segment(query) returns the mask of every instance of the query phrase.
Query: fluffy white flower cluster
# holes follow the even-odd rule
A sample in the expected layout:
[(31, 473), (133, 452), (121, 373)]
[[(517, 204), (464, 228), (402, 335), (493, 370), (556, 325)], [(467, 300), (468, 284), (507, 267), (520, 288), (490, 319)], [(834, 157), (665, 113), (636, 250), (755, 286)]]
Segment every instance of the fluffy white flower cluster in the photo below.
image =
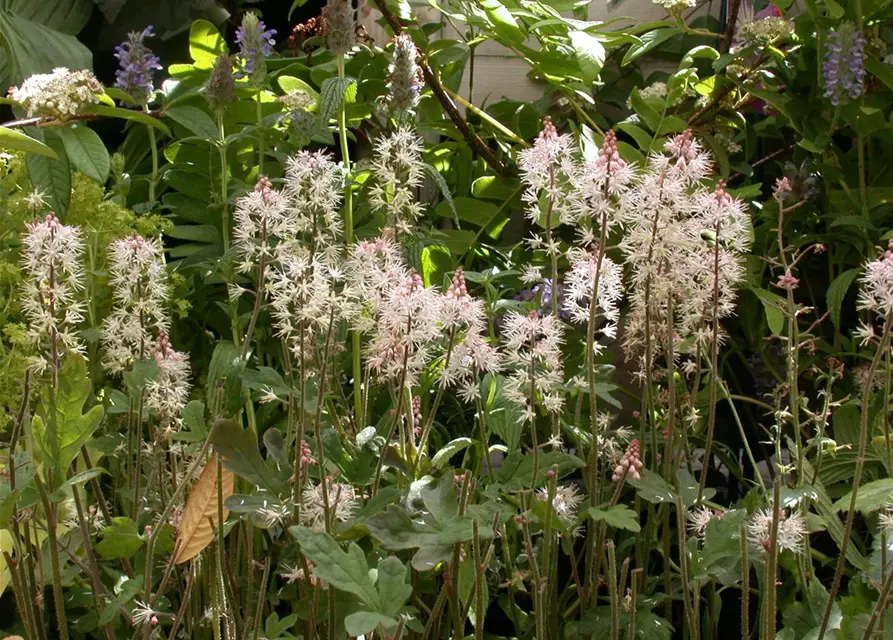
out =
[(416, 198), (416, 191), (422, 184), (424, 176), (424, 164), (422, 160), (423, 143), (420, 137), (410, 129), (401, 127), (394, 132), (380, 138), (376, 142), (371, 169), (373, 183), (369, 193), (369, 200), (373, 209), (384, 212), (388, 218), (388, 223), (394, 226), (399, 233), (406, 234), (410, 232), (413, 224), (422, 214), (423, 208)]
[[(596, 318), (605, 321), (600, 330), (602, 334), (612, 339), (616, 337), (617, 324), (619, 319), (619, 302), (622, 297), (622, 268), (607, 256), (603, 256), (600, 268), (596, 257), (580, 249), (573, 249), (567, 253), (573, 266), (566, 276), (565, 285), (565, 294), (562, 300), (563, 307), (573, 322), (586, 323), (590, 318), (590, 306), (593, 294), (593, 288), (598, 270), (598, 290), (595, 296), (595, 307)], [(601, 346), (595, 343), (596, 354), (601, 353)]]
[(11, 87), (8, 97), (24, 106), (29, 117), (40, 116), (50, 116), (64, 119), (82, 111), (85, 106), (99, 102), (98, 96), (104, 92), (103, 86), (89, 70), (72, 71), (63, 67), (58, 67), (48, 74), (35, 74), (28, 77), (20, 87)]
[(302, 494), (302, 508), (300, 514), (301, 523), (318, 531), (326, 530), (326, 508), (328, 508), (330, 522), (345, 522), (349, 520), (358, 505), (358, 497), (354, 488), (348, 484), (334, 482), (329, 478), (326, 482), (316, 485), (308, 482)]
[(113, 291), (113, 310), (103, 323), (101, 339), (106, 354), (105, 367), (113, 373), (124, 373), (134, 361), (146, 357), (155, 340), (153, 331), (166, 331), (169, 325), (167, 310), (168, 290), (166, 271), (160, 243), (154, 239), (146, 239), (134, 232), (131, 236), (112, 242), (109, 248), (109, 265), (110, 281)]
[(441, 314), (441, 324), (445, 330), (455, 331), (457, 337), (440, 375), (442, 383), (448, 386), (458, 386), (460, 398), (470, 403), (479, 397), (479, 377), (482, 373), (493, 372), (499, 368), (500, 360), (498, 352), (485, 338), (487, 323), (483, 301), (471, 297), (468, 292), (463, 269), (457, 269), (450, 286), (443, 296)]
[(712, 341), (712, 318), (723, 319), (734, 312), (736, 285), (743, 276), (742, 256), (750, 246), (750, 222), (742, 204), (727, 193), (721, 182), (712, 193), (700, 186), (711, 170), (711, 159), (688, 130), (665, 144), (666, 154), (654, 154), (649, 160), (649, 166), (632, 187), (623, 208), (625, 233), (621, 248), (631, 272), (631, 310), (626, 328), (626, 347), (629, 354), (639, 351), (645, 342), (646, 325), (650, 325), (652, 355), (657, 358), (667, 344), (671, 307), (676, 345), (681, 353), (693, 353)]
[(561, 356), (561, 348), (564, 339), (562, 325), (555, 315), (541, 315), (535, 311), (525, 314), (512, 311), (504, 317), (503, 334), (503, 360), (511, 371), (506, 381), (504, 391), (506, 399), (518, 405), (522, 410), (519, 422), (533, 422), (536, 417), (535, 405), (537, 396), (541, 396), (543, 405), (549, 412), (556, 413), (561, 411), (563, 404), (562, 386), (563, 382), (563, 368)]
[[(803, 516), (797, 511), (788, 514), (783, 510), (779, 510), (775, 539), (778, 552), (790, 551), (796, 554), (802, 551), (807, 532), (806, 522)], [(753, 548), (763, 553), (768, 552), (772, 544), (773, 512), (772, 508), (761, 508), (754, 513), (747, 523), (747, 538)]]
[(155, 378), (148, 381), (146, 385), (145, 405), (151, 411), (155, 412), (157, 420), (163, 431), (176, 430), (179, 424), (179, 414), (187, 402), (191, 386), (190, 382), (191, 370), (188, 355), (174, 350), (169, 343), (167, 332), (160, 329), (155, 343), (148, 355), (155, 360), (157, 367), (157, 374)]
[(40, 353), (35, 360), (35, 368), (40, 373), (48, 367), (55, 369), (59, 359), (68, 351), (83, 352), (83, 345), (76, 333), (76, 328), (84, 319), (84, 303), (77, 297), (84, 287), (82, 262), (83, 242), (78, 227), (62, 224), (54, 214), (50, 213), (44, 219), (27, 225), (27, 233), (23, 238), (22, 265), (27, 275), (22, 286), (22, 304), (24, 313), (29, 322), (27, 337)]
[(858, 309), (872, 311), (885, 318), (890, 317), (893, 312), (893, 240), (891, 240), (887, 249), (880, 259), (871, 261), (865, 264), (865, 271), (860, 280), (861, 284), (858, 300)]
[[(550, 118), (546, 116), (541, 133), (531, 147), (520, 152), (518, 160), (520, 175), (525, 188), (522, 198), (526, 206), (527, 217), (535, 223), (553, 226), (562, 223), (572, 223), (576, 221), (583, 207), (580, 193), (578, 189), (581, 167), (575, 151), (573, 136), (566, 134), (559, 135)], [(556, 243), (549, 244), (537, 235), (529, 241), (533, 249), (544, 249), (548, 255), (557, 255), (560, 251)]]
[(278, 240), (291, 236), (286, 213), (287, 202), (280, 192), (273, 189), (269, 180), (262, 175), (253, 190), (238, 200), (234, 212), (233, 244), (241, 259), (237, 269), (244, 274), (256, 267), (261, 261), (270, 262), (276, 257), (274, 253)]

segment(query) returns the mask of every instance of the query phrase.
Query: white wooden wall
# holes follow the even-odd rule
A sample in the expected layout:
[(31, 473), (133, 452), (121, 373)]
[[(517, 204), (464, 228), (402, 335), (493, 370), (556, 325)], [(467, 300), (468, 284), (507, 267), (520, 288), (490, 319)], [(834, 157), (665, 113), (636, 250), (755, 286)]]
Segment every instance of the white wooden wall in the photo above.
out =
[[(495, 42), (489, 41), (477, 46), (475, 60), (474, 101), (477, 105), (495, 102), (503, 98), (525, 101), (535, 101), (543, 96), (543, 86), (527, 77), (531, 67), (511, 52)], [(588, 7), (588, 20), (603, 21), (626, 17), (630, 19), (615, 24), (618, 29), (623, 23), (644, 22), (666, 18), (666, 13), (664, 9), (650, 0), (592, 0)], [(383, 45), (389, 40), (389, 33), (376, 22), (381, 16), (371, 5), (367, 4), (360, 9), (361, 20), (376, 44)], [(440, 22), (443, 26), (431, 38), (457, 38), (457, 33), (441, 16), (437, 11), (427, 5), (419, 6), (413, 3), (416, 14), (422, 22)], [(465, 75), (459, 94), (468, 97), (469, 70), (467, 65)], [(717, 14), (721, 0), (715, 0), (698, 12), (713, 10)]]

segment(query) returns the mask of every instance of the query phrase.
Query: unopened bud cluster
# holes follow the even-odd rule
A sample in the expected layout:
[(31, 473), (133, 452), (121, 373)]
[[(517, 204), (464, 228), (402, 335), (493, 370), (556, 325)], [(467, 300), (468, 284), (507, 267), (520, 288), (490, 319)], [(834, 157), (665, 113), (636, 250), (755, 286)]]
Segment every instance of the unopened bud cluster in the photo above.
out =
[(612, 482), (618, 482), (626, 478), (638, 481), (641, 477), (639, 471), (643, 468), (643, 464), (640, 458), (640, 448), (639, 441), (636, 439), (630, 442), (623, 456), (614, 469), (612, 476)]

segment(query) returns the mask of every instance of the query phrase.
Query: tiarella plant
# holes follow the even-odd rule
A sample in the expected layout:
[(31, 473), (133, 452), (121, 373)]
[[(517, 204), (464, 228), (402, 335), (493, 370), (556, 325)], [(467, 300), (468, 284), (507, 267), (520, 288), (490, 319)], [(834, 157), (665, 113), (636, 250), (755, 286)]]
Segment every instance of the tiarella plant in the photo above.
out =
[[(730, 0), (718, 20), (691, 2), (660, 1), (661, 21), (634, 23), (587, 21), (587, 2), (433, 2), (429, 13), (407, 3), (330, 0), (320, 15), (286, 33), (269, 15), (241, 10), (227, 35), (203, 19), (190, 24), (189, 61), (160, 60), (152, 26), (132, 32), (115, 50), (119, 70), (105, 87), (89, 69), (39, 68), (9, 89), (12, 118), (0, 128), (0, 322), (0, 424), (6, 444), (0, 478), (0, 592), (14, 605), (0, 623), (3, 632), (29, 638), (536, 638), (825, 638), (877, 640), (893, 633), (893, 446), (890, 423), (893, 310), (893, 247), (888, 192), (893, 76), (888, 61), (890, 8), (880, 2), (751, 5)], [(478, 47), (489, 39), (523, 63), (544, 91), (536, 103), (484, 95)], [(372, 42), (361, 23), (370, 14), (392, 33), (389, 42)], [(4, 51), (20, 54), (0, 14)], [(127, 125), (117, 141), (109, 122)]]

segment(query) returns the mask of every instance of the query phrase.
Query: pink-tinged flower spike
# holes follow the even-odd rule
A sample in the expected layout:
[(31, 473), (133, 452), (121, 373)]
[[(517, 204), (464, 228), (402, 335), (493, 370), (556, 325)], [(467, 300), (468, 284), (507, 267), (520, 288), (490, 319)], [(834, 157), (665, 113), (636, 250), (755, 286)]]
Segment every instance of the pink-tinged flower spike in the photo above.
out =
[(542, 316), (534, 311), (526, 315), (511, 311), (504, 317), (503, 336), (503, 355), (505, 366), (512, 370), (505, 383), (504, 392), (505, 398), (521, 407), (520, 423), (533, 422), (536, 416), (535, 404), (537, 395), (541, 396), (543, 406), (551, 413), (559, 413), (563, 405), (562, 387), (564, 382), (561, 348), (564, 338), (560, 320), (553, 315)]
[(890, 317), (893, 312), (893, 238), (888, 243), (888, 250), (877, 260), (871, 261), (865, 264), (865, 271), (860, 281), (861, 286), (858, 299), (858, 309), (872, 311), (885, 318)]
[(102, 343), (106, 354), (105, 365), (110, 372), (117, 374), (125, 372), (137, 360), (147, 357), (155, 341), (155, 331), (167, 330), (169, 323), (167, 308), (169, 296), (166, 270), (161, 244), (155, 239), (145, 239), (134, 231), (129, 237), (114, 241), (109, 248), (109, 264), (110, 281), (113, 291), (113, 310), (104, 322), (102, 330)]
[(54, 214), (50, 213), (45, 219), (27, 225), (27, 233), (23, 239), (22, 266), (26, 274), (22, 288), (22, 307), (28, 322), (27, 339), (39, 352), (34, 365), (39, 373), (51, 367), (54, 382), (59, 359), (67, 352), (83, 352), (83, 345), (75, 330), (84, 319), (85, 304), (76, 298), (84, 288), (81, 260), (84, 247), (78, 227), (61, 224)]
[(369, 200), (374, 210), (383, 212), (387, 216), (388, 224), (393, 225), (401, 235), (410, 233), (415, 222), (423, 214), (423, 205), (417, 201), (416, 191), (422, 184), (424, 176), (424, 164), (422, 160), (423, 140), (414, 132), (407, 128), (401, 128), (396, 131), (377, 139), (373, 153), (372, 170), (372, 187), (369, 192)]
[[(580, 167), (575, 153), (573, 136), (567, 134), (559, 135), (548, 115), (543, 122), (543, 128), (532, 147), (521, 151), (518, 160), (521, 178), (525, 188), (523, 200), (527, 206), (527, 215), (530, 220), (537, 221), (547, 214), (546, 207), (551, 206), (550, 214), (554, 222), (574, 222), (577, 218), (581, 204), (580, 195), (575, 185), (579, 182)], [(547, 201), (551, 205), (543, 205)]]
[(434, 288), (425, 287), (420, 276), (412, 273), (384, 296), (377, 324), (367, 348), (367, 367), (382, 379), (400, 383), (407, 387), (416, 385), (420, 374), (435, 355), (434, 348), (443, 336), (441, 320), (443, 298)]
[(712, 168), (712, 163), (710, 155), (704, 151), (691, 130), (687, 130), (673, 138), (665, 144), (665, 150), (670, 152), (671, 156), (668, 160), (669, 167), (673, 172), (677, 172), (687, 185), (691, 186), (699, 182), (708, 176)]
[(389, 238), (381, 237), (373, 240), (364, 240), (357, 243), (351, 250), (346, 266), (347, 280), (345, 295), (355, 301), (357, 314), (351, 318), (352, 329), (363, 333), (369, 333), (375, 329), (381, 308), (390, 292), (411, 274), (403, 258), (401, 247)]
[(440, 374), (441, 383), (447, 386), (459, 386), (459, 396), (469, 403), (479, 396), (479, 377), (486, 373), (495, 372), (499, 366), (499, 353), (486, 341), (487, 321), (483, 302), (473, 298), (468, 294), (463, 270), (458, 268), (442, 301), (441, 320), (443, 329), (454, 333), (454, 345)]
[(158, 370), (156, 378), (149, 381), (146, 386), (146, 408), (155, 412), (159, 424), (164, 431), (177, 430), (179, 426), (179, 416), (188, 399), (191, 386), (189, 380), (191, 372), (188, 356), (171, 348), (166, 331), (160, 330), (156, 342), (149, 355), (155, 360)]
[(243, 274), (257, 267), (262, 258), (268, 265), (276, 259), (275, 251), (280, 244), (280, 240), (289, 236), (289, 225), (285, 215), (287, 202), (280, 192), (273, 189), (268, 178), (261, 176), (252, 191), (238, 200), (234, 212), (234, 246), (241, 260), (237, 268)]
[(304, 251), (312, 249), (314, 253), (322, 253), (327, 260), (333, 258), (339, 250), (337, 246), (343, 227), (340, 212), (343, 195), (343, 181), (340, 167), (324, 152), (302, 151), (288, 159), (286, 165), (285, 184), (283, 193), (288, 202), (286, 213), (285, 227), (280, 235), (286, 240), (290, 236), (299, 242)]
[(625, 197), (635, 177), (635, 170), (623, 160), (618, 153), (616, 135), (612, 129), (605, 133), (604, 141), (595, 160), (585, 163), (577, 177), (577, 187), (582, 197), (583, 206), (578, 209), (578, 221), (581, 225), (581, 244), (587, 246), (596, 242), (596, 232), (601, 233), (601, 225), (605, 226), (604, 233), (607, 234), (620, 221), (617, 215), (619, 202)]

